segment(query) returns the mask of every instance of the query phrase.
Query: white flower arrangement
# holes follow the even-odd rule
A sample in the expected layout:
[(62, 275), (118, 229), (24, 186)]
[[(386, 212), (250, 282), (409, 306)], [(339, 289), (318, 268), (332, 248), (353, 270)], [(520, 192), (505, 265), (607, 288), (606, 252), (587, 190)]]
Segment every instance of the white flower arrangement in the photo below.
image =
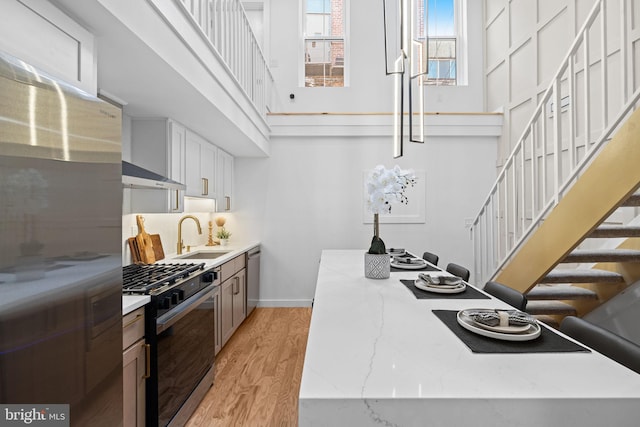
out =
[(417, 179), (413, 170), (403, 170), (397, 165), (391, 169), (387, 169), (382, 165), (378, 165), (369, 174), (366, 184), (368, 198), (366, 203), (368, 210), (374, 214), (374, 236), (368, 253), (375, 254), (384, 254), (386, 250), (384, 243), (379, 236), (379, 222), (378, 215), (381, 213), (390, 213), (393, 204), (396, 203), (408, 204), (408, 199), (405, 194), (407, 187), (416, 185)]

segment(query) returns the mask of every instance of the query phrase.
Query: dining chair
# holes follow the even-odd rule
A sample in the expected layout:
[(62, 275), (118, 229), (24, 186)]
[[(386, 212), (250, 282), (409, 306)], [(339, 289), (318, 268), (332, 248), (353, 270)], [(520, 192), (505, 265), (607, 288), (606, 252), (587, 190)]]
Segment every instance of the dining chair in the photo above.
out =
[(470, 275), (470, 271), (466, 268), (460, 265), (453, 263), (449, 263), (446, 268), (446, 271), (456, 276), (460, 277), (463, 281), (467, 282), (469, 279)]
[(527, 300), (525, 295), (518, 291), (503, 284), (494, 281), (490, 281), (485, 284), (485, 286), (483, 290), (517, 309), (523, 312), (526, 308)]
[(640, 373), (640, 346), (629, 340), (610, 331), (581, 318), (573, 316), (569, 316), (564, 318), (560, 325), (559, 330), (596, 351), (612, 359), (638, 373)]
[(437, 266), (439, 260), (439, 256), (435, 254), (428, 252), (424, 252), (422, 258), (426, 261), (434, 265), (435, 266)]

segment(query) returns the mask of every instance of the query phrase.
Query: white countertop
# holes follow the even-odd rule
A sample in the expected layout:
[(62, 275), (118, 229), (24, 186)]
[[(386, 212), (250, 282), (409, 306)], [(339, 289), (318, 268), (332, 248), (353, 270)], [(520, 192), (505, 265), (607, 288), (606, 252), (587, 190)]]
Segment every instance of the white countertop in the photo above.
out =
[(392, 272), (390, 279), (378, 280), (364, 278), (363, 264), (364, 250), (326, 250), (322, 252), (299, 398), (299, 425), (304, 426), (425, 425), (433, 426), (476, 425), (508, 426), (601, 425), (636, 426), (640, 416), (640, 375), (597, 353), (551, 353), (475, 354), (432, 313), (433, 309), (457, 310), (476, 307), (498, 308), (507, 306), (497, 299), (418, 299), (398, 280), (417, 278), (417, 272)]
[[(192, 247), (190, 252), (185, 252), (180, 255), (176, 253), (165, 255), (165, 259), (157, 262), (158, 264), (171, 263), (204, 263), (207, 268), (218, 266), (251, 249), (260, 245), (257, 241), (242, 243), (235, 243), (225, 246), (203, 246)], [(127, 295), (123, 295), (123, 316), (146, 304), (150, 301), (150, 296)], [(221, 253), (225, 253), (217, 258), (209, 259), (185, 259), (185, 257), (202, 252)]]

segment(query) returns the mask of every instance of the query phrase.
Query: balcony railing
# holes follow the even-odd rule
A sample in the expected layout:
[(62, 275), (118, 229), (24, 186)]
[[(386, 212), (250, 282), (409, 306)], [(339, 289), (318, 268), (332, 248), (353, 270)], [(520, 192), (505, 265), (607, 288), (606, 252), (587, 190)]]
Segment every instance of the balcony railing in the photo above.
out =
[(255, 107), (264, 119), (270, 107), (273, 84), (273, 78), (264, 55), (254, 34), (240, 0), (180, 0), (183, 5), (205, 36), (211, 43), (214, 49)]
[[(496, 181), (472, 225), (472, 236), (474, 248), (474, 276), (478, 283), (484, 283), (494, 277), (554, 207), (580, 175), (582, 170), (604, 145), (630, 112), (635, 109), (640, 97), (640, 90), (634, 87), (634, 35), (638, 30), (631, 31), (632, 0), (598, 0), (594, 6), (561, 65), (541, 99), (533, 115), (500, 172)], [(607, 5), (615, 2), (619, 25), (607, 24)]]

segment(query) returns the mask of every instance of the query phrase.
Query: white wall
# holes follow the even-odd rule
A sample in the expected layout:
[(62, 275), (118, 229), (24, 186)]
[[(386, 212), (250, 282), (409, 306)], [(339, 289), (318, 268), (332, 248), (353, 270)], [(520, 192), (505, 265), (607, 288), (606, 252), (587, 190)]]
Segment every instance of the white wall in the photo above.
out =
[(390, 136), (378, 137), (272, 137), (270, 159), (236, 159), (236, 211), (233, 215), (241, 226), (237, 233), (239, 239), (258, 239), (262, 241), (261, 305), (281, 306), (309, 304), (314, 294), (321, 249), (367, 249), (372, 236), (372, 225), (363, 223), (363, 172), (381, 163), (389, 167), (396, 165), (426, 171), (426, 222), (421, 224), (381, 224), (381, 236), (388, 247), (403, 247), (420, 255), (426, 250), (440, 254), (441, 266), (451, 261), (472, 266), (472, 246), (464, 219), (473, 217), (495, 178), (496, 137), (433, 137), (425, 144), (412, 144), (406, 147), (405, 157), (395, 161), (391, 158)]
[[(343, 88), (307, 88), (298, 86), (301, 36), (300, 31), (300, 0), (271, 0), (269, 7), (270, 60), (276, 87), (274, 111), (283, 112), (319, 112), (323, 111), (340, 112), (392, 112), (393, 77), (385, 75), (383, 15), (382, 2), (367, 0), (349, 0), (350, 6), (349, 34), (350, 54), (346, 60), (351, 73), (351, 86)], [(482, 1), (468, 0), (469, 85), (457, 87), (426, 87), (426, 111), (466, 111), (483, 111), (483, 77), (481, 71), (483, 66), (482, 17)], [(295, 94), (295, 99), (291, 101), (288, 94)]]

